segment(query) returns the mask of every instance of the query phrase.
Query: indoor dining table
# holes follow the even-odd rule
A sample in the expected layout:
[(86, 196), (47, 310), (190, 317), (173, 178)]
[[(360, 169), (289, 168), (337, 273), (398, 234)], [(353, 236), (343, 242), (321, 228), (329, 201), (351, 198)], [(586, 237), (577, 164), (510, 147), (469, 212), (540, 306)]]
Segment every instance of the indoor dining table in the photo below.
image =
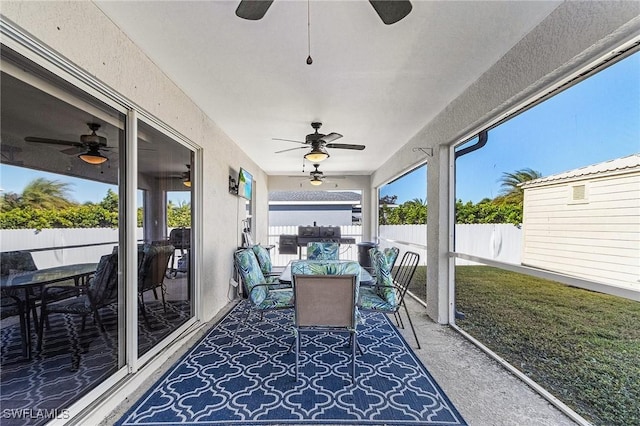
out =
[(30, 309), (35, 301), (34, 294), (42, 294), (42, 291), (36, 293), (31, 290), (40, 289), (46, 285), (66, 282), (72, 280), (75, 285), (79, 285), (84, 284), (89, 277), (94, 274), (97, 266), (97, 263), (83, 263), (81, 264), (75, 264), (65, 265), (30, 271), (22, 271), (3, 276), (0, 280), (0, 289), (2, 293), (11, 295), (16, 299), (22, 301), (22, 315), (25, 315), (21, 319), (26, 326), (26, 332), (25, 341), (23, 341), (23, 351), (26, 357), (30, 358), (31, 354)]

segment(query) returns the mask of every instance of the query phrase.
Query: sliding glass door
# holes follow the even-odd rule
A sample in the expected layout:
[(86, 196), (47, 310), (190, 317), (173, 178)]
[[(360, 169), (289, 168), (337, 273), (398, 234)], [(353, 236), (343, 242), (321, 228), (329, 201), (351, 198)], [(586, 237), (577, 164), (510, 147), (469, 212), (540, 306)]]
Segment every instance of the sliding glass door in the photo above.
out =
[(149, 123), (139, 120), (138, 127), (137, 179), (139, 191), (137, 213), (140, 238), (138, 246), (138, 305), (139, 309), (138, 354), (143, 355), (192, 316), (192, 278), (191, 255), (192, 207), (191, 190), (193, 186), (191, 177), (193, 152), (187, 147)]
[(125, 260), (118, 257), (118, 248), (122, 243), (120, 228), (121, 162), (126, 120), (123, 111), (78, 89), (55, 75), (2, 47), (1, 94), (1, 159), (0, 240), (2, 271), (2, 312), (0, 343), (0, 403), (3, 409), (3, 419), (14, 420), (43, 413), (36, 422), (44, 423), (54, 417), (65, 417), (68, 407), (120, 370), (125, 365), (124, 313), (125, 289), (122, 271)]

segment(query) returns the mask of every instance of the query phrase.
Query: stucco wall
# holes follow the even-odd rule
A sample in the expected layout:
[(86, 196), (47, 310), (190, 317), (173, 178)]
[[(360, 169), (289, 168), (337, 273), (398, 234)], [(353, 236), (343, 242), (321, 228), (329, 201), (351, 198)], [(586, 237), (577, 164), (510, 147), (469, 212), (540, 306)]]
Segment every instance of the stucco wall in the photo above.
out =
[(228, 193), (228, 177), (230, 169), (246, 168), (255, 177), (257, 198), (256, 224), (257, 240), (267, 240), (267, 175), (209, 118), (108, 19), (93, 3), (85, 1), (25, 2), (3, 1), (1, 12), (4, 17), (73, 63), (91, 74), (114, 90), (173, 128), (203, 149), (202, 162), (202, 193), (203, 231), (201, 273), (203, 318), (208, 319), (227, 303), (228, 284), (232, 271), (232, 253), (240, 238), (239, 198)]

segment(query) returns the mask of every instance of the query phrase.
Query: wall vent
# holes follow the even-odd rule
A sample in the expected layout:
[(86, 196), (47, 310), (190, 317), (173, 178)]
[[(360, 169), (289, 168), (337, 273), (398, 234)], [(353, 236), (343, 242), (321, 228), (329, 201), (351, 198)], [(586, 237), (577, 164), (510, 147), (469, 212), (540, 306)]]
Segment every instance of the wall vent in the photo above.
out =
[(585, 185), (577, 185), (572, 187), (572, 201), (576, 202), (581, 201), (585, 201), (586, 199), (586, 190)]

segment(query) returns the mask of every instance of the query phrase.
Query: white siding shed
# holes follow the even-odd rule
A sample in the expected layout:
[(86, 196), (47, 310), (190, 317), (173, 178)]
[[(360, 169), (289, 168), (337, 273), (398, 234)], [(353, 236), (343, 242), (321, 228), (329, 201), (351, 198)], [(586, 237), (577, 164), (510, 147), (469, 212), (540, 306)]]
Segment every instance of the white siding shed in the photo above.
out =
[(640, 291), (640, 153), (629, 156), (522, 183), (524, 192), (523, 231), (523, 251), (522, 264), (587, 279), (597, 282)]

